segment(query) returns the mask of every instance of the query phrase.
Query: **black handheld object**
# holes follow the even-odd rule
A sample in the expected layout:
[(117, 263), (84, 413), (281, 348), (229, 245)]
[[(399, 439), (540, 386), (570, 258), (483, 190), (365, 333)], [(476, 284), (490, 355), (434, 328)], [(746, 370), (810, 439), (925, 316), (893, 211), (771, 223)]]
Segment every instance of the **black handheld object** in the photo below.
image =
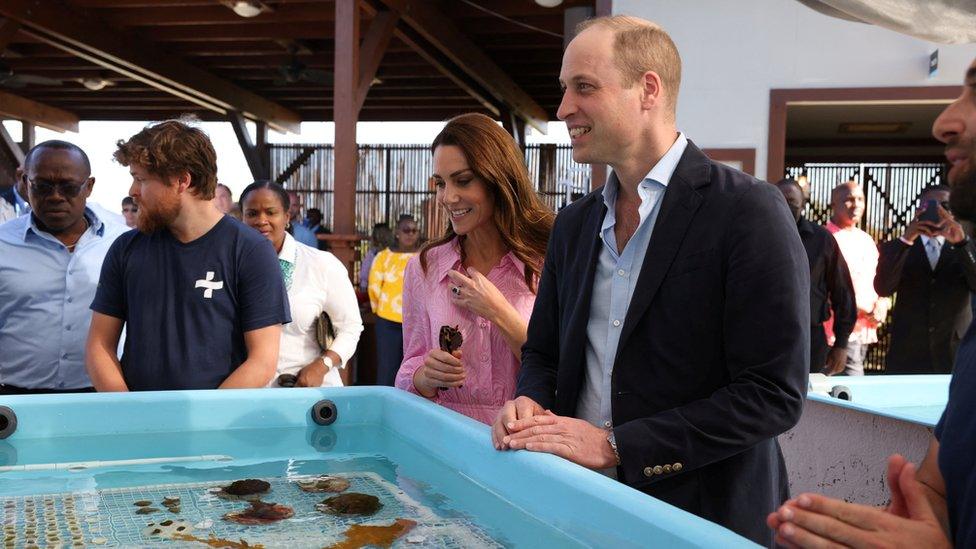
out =
[(935, 200), (927, 200), (925, 204), (925, 208), (919, 217), (919, 220), (937, 224), (941, 221), (938, 210), (938, 202)]
[[(463, 341), (463, 337), (457, 326), (452, 327), (447, 325), (441, 327), (439, 334), (439, 345), (441, 350), (450, 353), (459, 350)], [(439, 387), (438, 389), (442, 391), (447, 389), (447, 387)]]

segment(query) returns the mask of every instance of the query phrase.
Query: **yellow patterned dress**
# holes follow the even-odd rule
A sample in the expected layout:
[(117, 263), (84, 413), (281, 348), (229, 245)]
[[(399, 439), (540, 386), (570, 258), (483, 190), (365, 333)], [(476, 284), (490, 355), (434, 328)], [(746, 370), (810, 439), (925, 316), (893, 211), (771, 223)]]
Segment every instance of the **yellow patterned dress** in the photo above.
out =
[(372, 308), (377, 317), (375, 327), (377, 346), (377, 384), (393, 386), (403, 355), (402, 326), (402, 298), (404, 282), (404, 273), (409, 260), (417, 254), (396, 252), (389, 249), (385, 249), (376, 255), (371, 268), (368, 281), (368, 292)]

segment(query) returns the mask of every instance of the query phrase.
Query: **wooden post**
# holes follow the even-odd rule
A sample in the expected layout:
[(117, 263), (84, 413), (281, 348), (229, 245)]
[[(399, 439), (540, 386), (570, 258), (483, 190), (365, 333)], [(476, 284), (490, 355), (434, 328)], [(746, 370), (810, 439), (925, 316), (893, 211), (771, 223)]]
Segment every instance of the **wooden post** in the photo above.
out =
[(526, 145), (526, 127), (524, 119), (520, 118), (515, 112), (506, 106), (501, 109), (501, 120), (504, 128), (513, 138), (524, 154)]
[(25, 154), (35, 145), (36, 137), (35, 130), (35, 126), (32, 122), (25, 120), (21, 120), (22, 128), (20, 146)]
[(342, 238), (356, 234), (355, 217), (355, 196), (357, 176), (358, 152), (356, 132), (359, 110), (357, 102), (360, 80), (360, 14), (358, 0), (336, 0), (335, 35), (335, 71), (333, 101), (333, 108), (335, 127), (334, 168), (334, 208), (333, 231), (340, 240), (334, 243), (333, 252), (352, 272), (354, 257), (354, 246), (338, 244), (351, 241)]
[(228, 119), (234, 130), (240, 146), (254, 181), (270, 179), (270, 173), (267, 165), (263, 162), (260, 154), (257, 148), (252, 141), (246, 126), (246, 122), (242, 114), (236, 111), (232, 111), (228, 113)]
[(268, 131), (268, 124), (264, 121), (260, 120), (256, 122), (256, 132), (255, 149), (258, 157), (264, 169), (267, 179), (273, 179), (274, 174), (271, 174), (270, 151), (267, 143)]

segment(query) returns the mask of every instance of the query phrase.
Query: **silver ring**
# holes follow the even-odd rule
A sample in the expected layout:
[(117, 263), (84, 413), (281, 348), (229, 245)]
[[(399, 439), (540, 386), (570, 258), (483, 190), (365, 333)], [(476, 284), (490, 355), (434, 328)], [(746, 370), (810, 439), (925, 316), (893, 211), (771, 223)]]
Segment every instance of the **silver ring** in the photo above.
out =
[(461, 291), (460, 287), (456, 286), (455, 286), (451, 288), (451, 292), (453, 293), (455, 297), (459, 297), (461, 292)]

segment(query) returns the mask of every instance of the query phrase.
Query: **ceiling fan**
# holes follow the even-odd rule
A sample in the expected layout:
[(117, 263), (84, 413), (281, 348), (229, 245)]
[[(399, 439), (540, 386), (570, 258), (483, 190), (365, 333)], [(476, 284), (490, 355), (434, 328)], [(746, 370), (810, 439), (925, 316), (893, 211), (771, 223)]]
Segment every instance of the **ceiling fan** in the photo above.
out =
[(62, 85), (63, 80), (36, 75), (15, 73), (8, 65), (0, 64), (0, 87), (11, 88), (23, 88), (29, 85), (57, 86)]
[(302, 81), (315, 84), (332, 85), (334, 80), (334, 75), (332, 72), (311, 68), (299, 61), (294, 55), (289, 63), (277, 67), (278, 75), (275, 79), (274, 83), (279, 86), (297, 83)]

